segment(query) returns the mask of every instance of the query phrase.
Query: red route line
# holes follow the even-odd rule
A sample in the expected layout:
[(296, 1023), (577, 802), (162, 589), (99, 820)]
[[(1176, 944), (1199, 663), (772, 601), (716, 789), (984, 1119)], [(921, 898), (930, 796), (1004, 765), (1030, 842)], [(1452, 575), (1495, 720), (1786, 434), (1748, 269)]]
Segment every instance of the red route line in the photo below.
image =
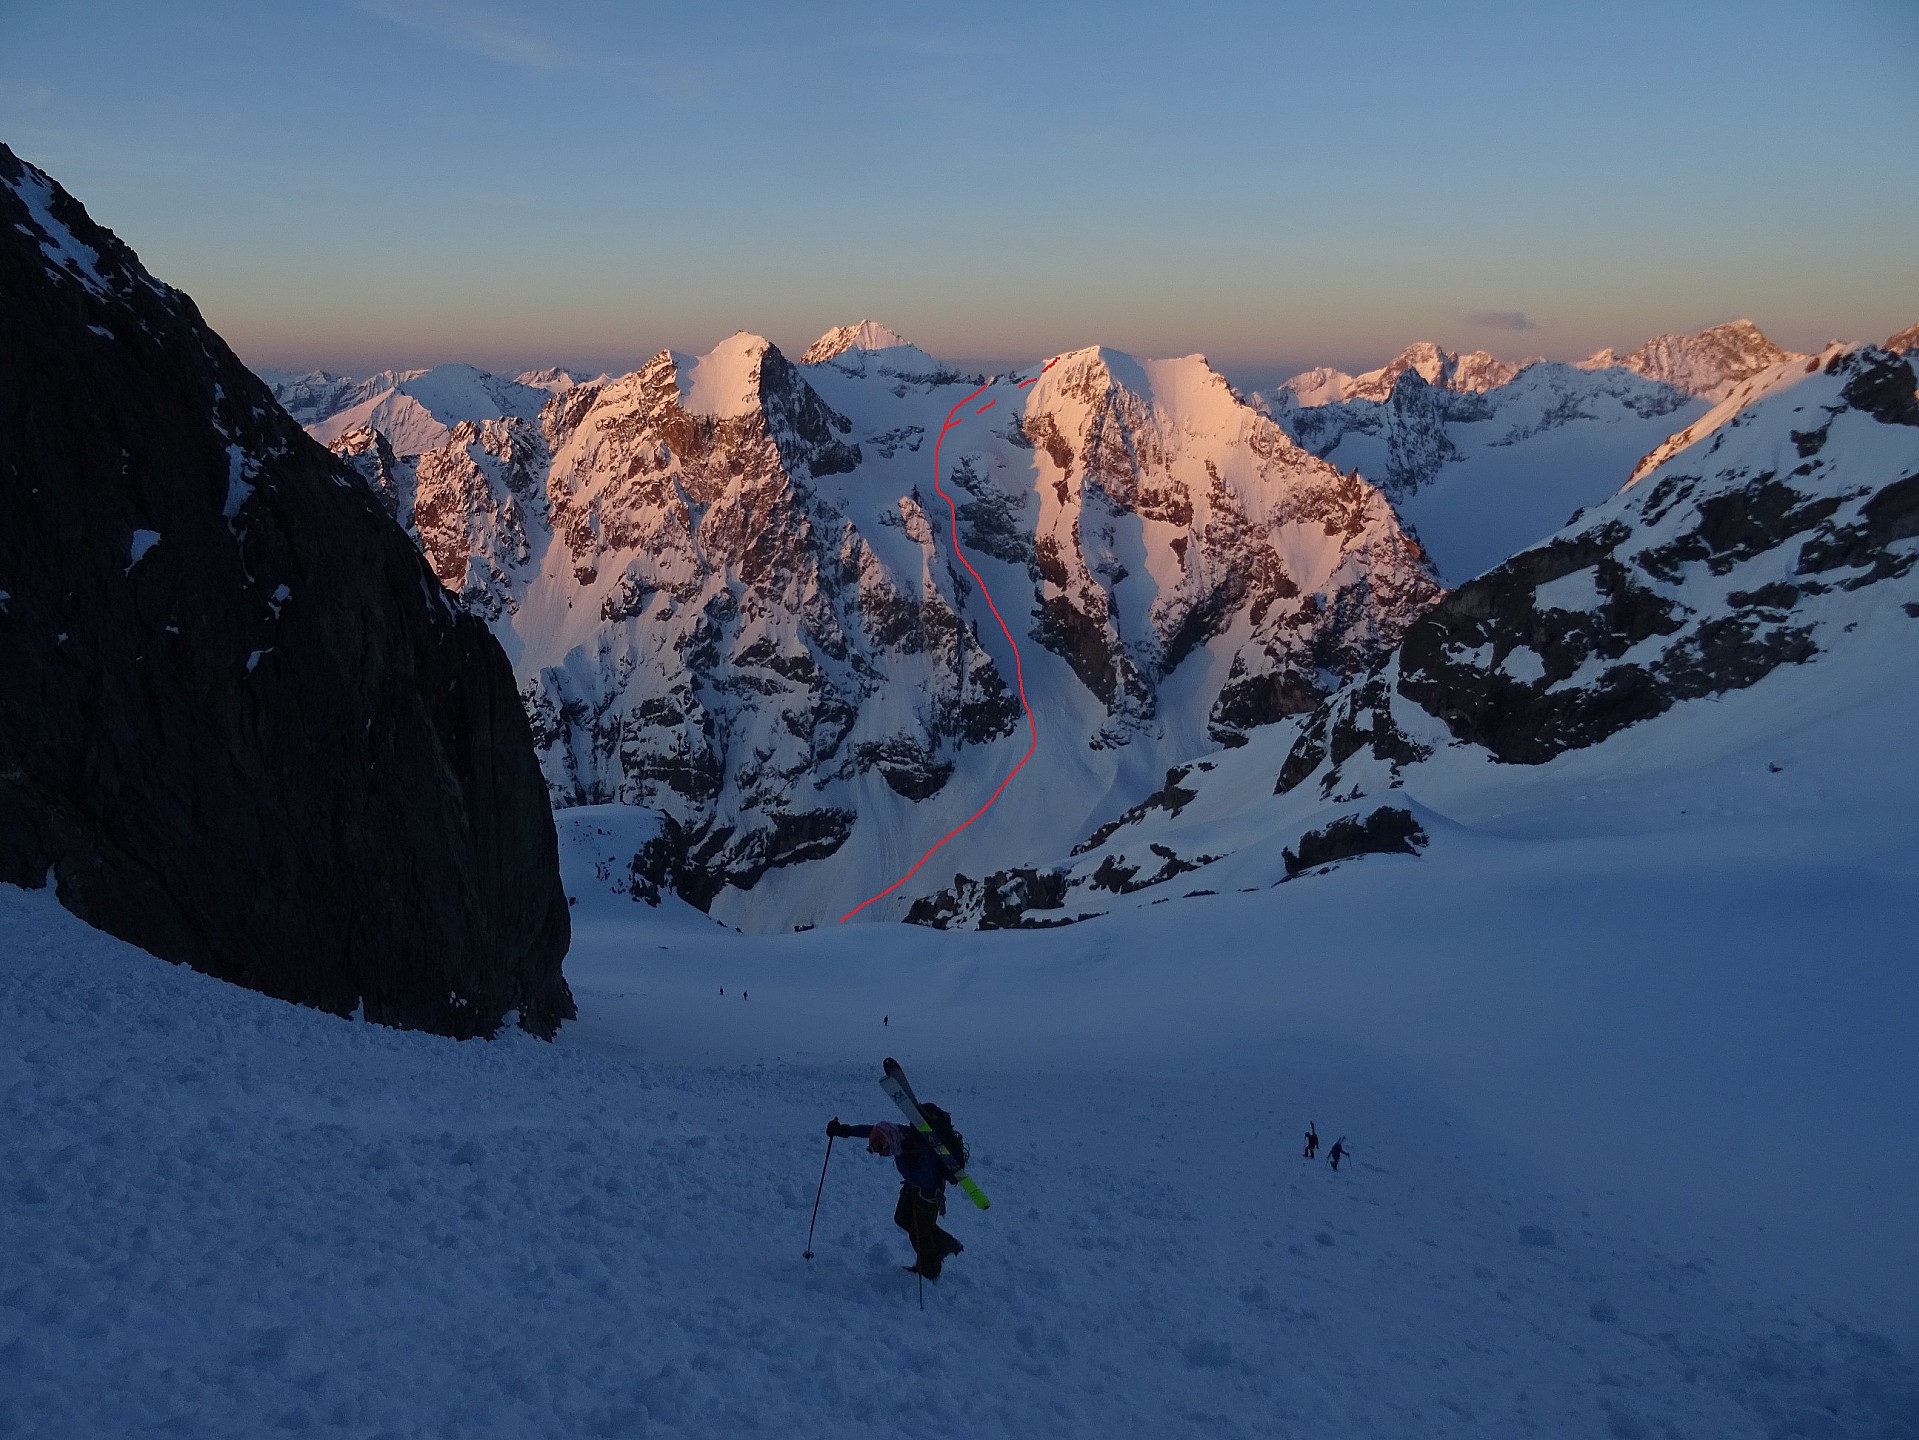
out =
[[(959, 425), (958, 412), (988, 387), (983, 384), (952, 407), (936, 440), (933, 457), (935, 490), (948, 503), (952, 524), (950, 533), (955, 554), (979, 588), (1012, 650), (1019, 696), (1028, 721), (1031, 738), (1026, 752), (1002, 780), (991, 796), (970, 816), (943, 836), (901, 877), (842, 916), (839, 923), (845, 923), (869, 905), (899, 889), (949, 840), (969, 826), (989, 809), (1036, 751), (1038, 740), (1036, 721), (1024, 689), (1022, 663), (1018, 647), (986, 584), (965, 556), (959, 544), (957, 513), (954, 499), (941, 485), (940, 447), (946, 433)], [(1040, 371), (1041, 376), (1056, 363), (1058, 357), (1053, 357)], [(1020, 389), (1037, 381), (1036, 376), (1020, 384)], [(995, 399), (973, 413), (981, 413), (995, 403)]]

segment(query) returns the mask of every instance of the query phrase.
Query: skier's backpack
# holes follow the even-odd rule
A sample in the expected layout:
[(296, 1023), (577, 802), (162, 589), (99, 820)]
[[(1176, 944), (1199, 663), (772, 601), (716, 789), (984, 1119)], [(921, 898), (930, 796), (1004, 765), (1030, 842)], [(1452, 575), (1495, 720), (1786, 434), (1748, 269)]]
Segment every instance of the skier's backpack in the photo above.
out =
[(936, 1105), (923, 1101), (918, 1105), (935, 1135), (962, 1169), (968, 1164), (969, 1152), (964, 1138), (956, 1129), (948, 1112)]

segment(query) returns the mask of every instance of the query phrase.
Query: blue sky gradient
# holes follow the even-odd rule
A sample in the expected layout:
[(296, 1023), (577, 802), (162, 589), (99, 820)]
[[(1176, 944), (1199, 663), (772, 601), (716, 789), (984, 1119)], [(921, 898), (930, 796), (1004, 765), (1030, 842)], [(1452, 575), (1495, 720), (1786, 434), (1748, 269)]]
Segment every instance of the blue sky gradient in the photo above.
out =
[(1743, 0), (1739, 3), (980, 5), (934, 11), (894, 4), (620, 4), (597, 0), (375, 0), (297, 5), (0, 3), (0, 137), (68, 185), (256, 364), (349, 369), (461, 359), (509, 370), (540, 362), (622, 370), (662, 346), (701, 350), (740, 327), (797, 350), (828, 326), (871, 316), (954, 359), (1020, 359), (1098, 341), (1149, 355), (1202, 351), (1244, 384), (1312, 365), (1373, 366), (1412, 339), (1566, 357), (1747, 314), (1782, 343), (1808, 349), (1834, 336), (1872, 340), (1919, 318), (1919, 11), (1912, 0)]

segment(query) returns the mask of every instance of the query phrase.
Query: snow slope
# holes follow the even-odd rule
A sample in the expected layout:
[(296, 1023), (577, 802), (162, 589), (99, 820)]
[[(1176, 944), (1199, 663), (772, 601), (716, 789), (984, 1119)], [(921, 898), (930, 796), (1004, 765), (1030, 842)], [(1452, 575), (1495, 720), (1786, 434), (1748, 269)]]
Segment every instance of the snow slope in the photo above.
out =
[[(860, 1436), (1900, 1435), (1916, 1411), (1914, 1059), (1909, 1039), (1919, 994), (1902, 942), (1919, 916), (1909, 848), (1845, 843), (1843, 827), (1682, 819), (1647, 805), (1629, 826), (1525, 826), (1416, 861), (1365, 861), (1320, 879), (1050, 932), (982, 935), (856, 927), (755, 940), (727, 933), (684, 905), (637, 906), (595, 874), (636, 839), (632, 812), (574, 812), (567, 839), (577, 938), (568, 971), (583, 1013), (555, 1048), (518, 1036), (460, 1045), (303, 1012), (162, 964), (75, 923), (46, 895), (0, 889), (0, 1084), (8, 1111), (0, 1257), (0, 1425), (21, 1436), (338, 1434)], [(800, 1260), (828, 1116), (878, 1118), (877, 1059), (889, 1052), (956, 1114), (994, 1208), (947, 1216), (967, 1247), (918, 1310), (885, 1162), (835, 1146), (811, 1262)], [(1339, 1174), (1297, 1158), (1306, 1120), (1355, 1151)]]
[[(1221, 860), (1106, 902), (1116, 912), (1064, 929), (986, 933), (861, 925), (758, 938), (730, 933), (673, 896), (637, 904), (632, 864), (666, 819), (628, 806), (578, 806), (559, 817), (580, 1017), (549, 1047), (519, 1035), (459, 1045), (306, 1013), (167, 967), (77, 924), (47, 896), (0, 889), (0, 1227), (0, 1429), (66, 1439), (158, 1428), (208, 1437), (318, 1428), (351, 1435), (960, 1436), (1905, 1437), (1919, 1412), (1918, 972), (1919, 754), (1901, 741), (1919, 696), (1910, 500), (1919, 463), (1919, 400), (1904, 364), (1862, 351), (1762, 399), (1558, 541), (1419, 625), (1488, 624), (1484, 654), (1452, 645), (1408, 673), (1446, 676), (1484, 741), (1449, 743), (1434, 717), (1355, 682), (1314, 712), (1194, 764), (1084, 863), (1217, 848)], [(878, 1118), (877, 1059), (891, 1052), (964, 1129), (993, 1208), (947, 1215), (966, 1247), (919, 1310), (885, 1163), (836, 1146), (810, 1262), (801, 1259), (827, 1116)], [(1691, 692), (1638, 724), (1587, 711), (1510, 736), (1471, 702), (1474, 674), (1539, 683), (1505, 640), (1524, 634), (1543, 673), (1587, 615), (1626, 600), (1613, 555), (1688, 611), (1638, 662)], [(1430, 839), (1420, 856), (1370, 855), (1281, 883), (1302, 828), (1387, 801), (1410, 808)], [(1756, 606), (1773, 612), (1750, 638), (1807, 625), (1817, 650), (1701, 694), (1668, 655)], [(1337, 1175), (1294, 1148), (1309, 1119), (1355, 1156)], [(1591, 735), (1538, 763), (1496, 763), (1490, 747)], [(1604, 691), (1603, 665), (1545, 685)], [(1774, 504), (1782, 462), (1798, 499)]]

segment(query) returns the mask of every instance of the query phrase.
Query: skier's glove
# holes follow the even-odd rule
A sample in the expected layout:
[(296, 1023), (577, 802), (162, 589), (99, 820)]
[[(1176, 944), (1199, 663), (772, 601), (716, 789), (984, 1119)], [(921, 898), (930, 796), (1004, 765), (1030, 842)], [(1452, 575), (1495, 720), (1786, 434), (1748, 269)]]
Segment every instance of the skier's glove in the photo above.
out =
[(850, 1138), (852, 1134), (851, 1127), (842, 1124), (836, 1116), (827, 1123), (826, 1132), (831, 1138)]

